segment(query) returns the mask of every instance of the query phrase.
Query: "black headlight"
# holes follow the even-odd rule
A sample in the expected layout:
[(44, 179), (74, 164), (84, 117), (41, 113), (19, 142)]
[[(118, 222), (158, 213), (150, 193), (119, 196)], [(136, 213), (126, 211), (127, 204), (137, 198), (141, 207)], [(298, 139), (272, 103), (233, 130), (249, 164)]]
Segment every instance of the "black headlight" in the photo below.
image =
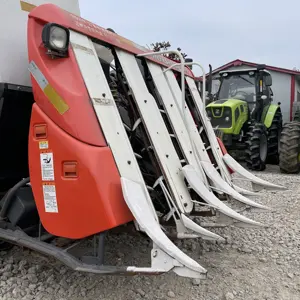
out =
[(42, 40), (45, 47), (49, 50), (51, 54), (60, 56), (64, 57), (67, 56), (69, 45), (70, 37), (70, 33), (68, 29), (60, 25), (53, 23), (48, 23), (48, 24), (44, 26), (42, 33)]
[(211, 108), (209, 107), (207, 109), (206, 107), (206, 111), (209, 118), (210, 117), (212, 116)]

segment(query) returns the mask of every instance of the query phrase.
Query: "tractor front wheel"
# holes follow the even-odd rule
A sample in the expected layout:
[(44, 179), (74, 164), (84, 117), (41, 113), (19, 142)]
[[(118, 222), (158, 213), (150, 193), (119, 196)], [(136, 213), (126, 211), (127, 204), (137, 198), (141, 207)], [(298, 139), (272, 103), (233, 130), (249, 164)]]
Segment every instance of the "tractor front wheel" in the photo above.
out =
[(251, 170), (262, 171), (266, 168), (266, 162), (268, 151), (268, 137), (266, 129), (264, 124), (258, 123), (252, 123), (249, 127), (247, 134), (247, 139), (245, 143), (247, 147), (245, 151), (247, 167)]
[(282, 114), (280, 109), (278, 109), (275, 114), (271, 125), (269, 129), (268, 130), (268, 152), (267, 163), (270, 164), (278, 165), (279, 163), (279, 144), (282, 127)]
[(280, 171), (283, 173), (291, 174), (295, 173), (299, 173), (300, 169), (300, 122), (293, 121), (288, 123), (284, 124), (281, 134), (280, 143), (280, 148), (279, 163)]

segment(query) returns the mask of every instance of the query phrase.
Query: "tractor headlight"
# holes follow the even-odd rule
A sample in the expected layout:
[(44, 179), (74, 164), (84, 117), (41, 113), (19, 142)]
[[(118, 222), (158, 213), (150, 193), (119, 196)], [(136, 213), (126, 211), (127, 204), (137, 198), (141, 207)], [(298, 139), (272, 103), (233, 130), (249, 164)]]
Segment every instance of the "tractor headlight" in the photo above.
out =
[(226, 117), (225, 120), (227, 122), (231, 119), (228, 117)]
[(231, 109), (228, 109), (227, 106), (224, 110), (224, 115), (226, 116), (230, 116), (231, 114)]
[(44, 26), (42, 33), (42, 39), (44, 46), (52, 53), (50, 54), (61, 56), (66, 56), (68, 51), (70, 35), (70, 33), (68, 29), (60, 25), (53, 23), (48, 23), (48, 24)]

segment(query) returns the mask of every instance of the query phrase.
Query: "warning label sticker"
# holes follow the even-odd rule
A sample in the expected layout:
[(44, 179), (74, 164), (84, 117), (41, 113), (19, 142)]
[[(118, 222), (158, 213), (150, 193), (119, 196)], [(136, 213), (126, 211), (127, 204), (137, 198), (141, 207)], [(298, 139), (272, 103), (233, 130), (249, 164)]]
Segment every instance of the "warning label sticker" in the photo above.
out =
[(56, 194), (56, 189), (54, 184), (44, 184), (43, 187), (44, 203), (45, 207), (45, 211), (49, 213), (58, 213), (58, 208)]
[(39, 144), (39, 149), (48, 149), (48, 141), (40, 141)]
[(41, 167), (42, 175), (42, 180), (45, 181), (54, 181), (54, 166), (53, 157), (53, 153), (41, 153), (40, 156)]

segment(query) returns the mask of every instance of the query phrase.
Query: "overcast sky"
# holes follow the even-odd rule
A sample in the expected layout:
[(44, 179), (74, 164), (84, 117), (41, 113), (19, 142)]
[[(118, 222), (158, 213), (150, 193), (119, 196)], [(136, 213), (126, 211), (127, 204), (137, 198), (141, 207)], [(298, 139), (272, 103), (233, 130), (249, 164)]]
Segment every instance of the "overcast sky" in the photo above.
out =
[(287, 68), (300, 67), (300, 0), (212, 0), (208, 1), (198, 0), (153, 0), (149, 1), (143, 0), (80, 0), (81, 16), (105, 28), (111, 27), (119, 34), (141, 45), (149, 45), (153, 42), (166, 40), (170, 41), (173, 48), (179, 47), (196, 61), (201, 62), (206, 68), (210, 62), (214, 69), (234, 59), (240, 59)]

